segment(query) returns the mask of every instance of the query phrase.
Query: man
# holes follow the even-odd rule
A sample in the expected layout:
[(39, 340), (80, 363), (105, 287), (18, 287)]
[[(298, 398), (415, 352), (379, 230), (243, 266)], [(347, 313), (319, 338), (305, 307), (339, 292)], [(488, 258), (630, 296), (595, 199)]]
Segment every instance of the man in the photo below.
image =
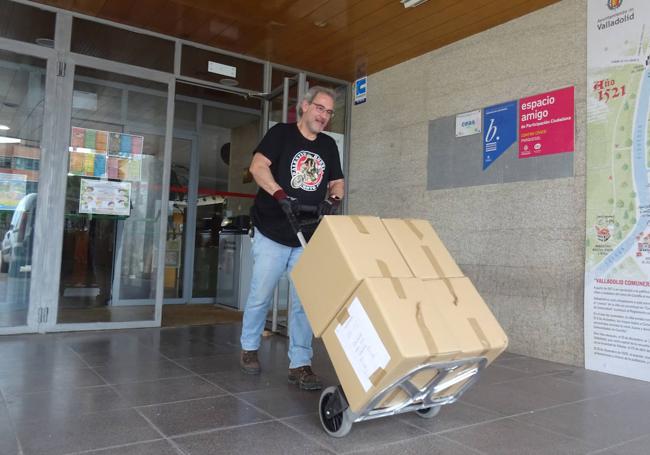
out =
[[(250, 167), (250, 171), (259, 187), (251, 213), (255, 229), (252, 251), (254, 261), (250, 293), (245, 306), (241, 339), (242, 350), (240, 364), (243, 371), (250, 374), (260, 374), (260, 367), (257, 353), (273, 292), (283, 273), (291, 271), (302, 251), (300, 244), (288, 221), (288, 214), (300, 218), (299, 205), (320, 206), (320, 214), (331, 214), (337, 211), (344, 193), (344, 181), (337, 148), (333, 139), (322, 133), (333, 115), (335, 93), (327, 88), (316, 86), (307, 91), (299, 106), (299, 119), (297, 123), (277, 124), (269, 130), (256, 149)], [(319, 390), (322, 386), (321, 380), (311, 371), (312, 346), (312, 331), (295, 290), (291, 285), (292, 306), (289, 313), (289, 368), (288, 381), (306, 390)], [(303, 228), (305, 237), (308, 241), (316, 226)]]

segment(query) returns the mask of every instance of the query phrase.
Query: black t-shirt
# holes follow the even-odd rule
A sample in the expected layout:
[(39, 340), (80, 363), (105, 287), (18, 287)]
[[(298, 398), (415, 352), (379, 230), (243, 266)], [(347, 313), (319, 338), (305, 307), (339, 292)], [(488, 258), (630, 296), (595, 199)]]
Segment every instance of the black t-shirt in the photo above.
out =
[[(288, 195), (297, 198), (300, 204), (316, 206), (327, 197), (328, 182), (343, 178), (338, 151), (335, 141), (328, 135), (319, 133), (314, 141), (305, 138), (299, 130), (296, 123), (278, 124), (270, 129), (259, 144), (255, 151), (262, 154), (271, 161), (271, 173), (278, 184), (285, 190)], [(267, 191), (260, 188), (257, 194), (251, 212), (253, 224), (265, 236), (281, 244), (294, 247), (301, 246), (278, 203)], [(303, 227), (303, 232), (307, 241), (312, 235), (316, 224)]]

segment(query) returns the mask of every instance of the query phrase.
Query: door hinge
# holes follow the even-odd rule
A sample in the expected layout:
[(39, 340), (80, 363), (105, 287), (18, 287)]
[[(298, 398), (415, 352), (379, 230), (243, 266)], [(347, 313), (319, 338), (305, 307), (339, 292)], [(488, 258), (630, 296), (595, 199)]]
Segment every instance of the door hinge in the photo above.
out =
[(38, 323), (41, 324), (47, 323), (48, 319), (49, 312), (49, 308), (39, 308), (38, 313)]
[(66, 63), (61, 61), (58, 62), (57, 75), (59, 77), (65, 77), (66, 71)]

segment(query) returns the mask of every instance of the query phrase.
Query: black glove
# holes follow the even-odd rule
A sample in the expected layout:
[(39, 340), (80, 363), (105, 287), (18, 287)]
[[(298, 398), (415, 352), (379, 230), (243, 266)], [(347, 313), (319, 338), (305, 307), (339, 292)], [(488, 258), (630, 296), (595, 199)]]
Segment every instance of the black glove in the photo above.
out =
[(297, 216), (299, 213), (299, 201), (295, 198), (287, 195), (287, 193), (283, 189), (279, 189), (272, 195), (277, 201), (284, 213), (288, 216)]
[(337, 214), (341, 203), (341, 199), (335, 196), (330, 196), (319, 204), (319, 216), (332, 215)]

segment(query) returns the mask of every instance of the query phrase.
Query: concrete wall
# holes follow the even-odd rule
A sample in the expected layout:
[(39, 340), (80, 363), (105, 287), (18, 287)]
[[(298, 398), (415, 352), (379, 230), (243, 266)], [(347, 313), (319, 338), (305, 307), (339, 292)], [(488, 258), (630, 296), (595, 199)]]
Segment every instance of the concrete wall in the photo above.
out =
[[(509, 335), (511, 352), (578, 365), (583, 365), (583, 279), (585, 216), (586, 0), (564, 0), (547, 8), (370, 76), (368, 102), (352, 108), (350, 167), (349, 176), (349, 213), (399, 217), (418, 217), (430, 220), (466, 275), (470, 277)], [(570, 85), (576, 86), (576, 136), (573, 177), (567, 178), (430, 191), (426, 190), (428, 124), (431, 120)]]

